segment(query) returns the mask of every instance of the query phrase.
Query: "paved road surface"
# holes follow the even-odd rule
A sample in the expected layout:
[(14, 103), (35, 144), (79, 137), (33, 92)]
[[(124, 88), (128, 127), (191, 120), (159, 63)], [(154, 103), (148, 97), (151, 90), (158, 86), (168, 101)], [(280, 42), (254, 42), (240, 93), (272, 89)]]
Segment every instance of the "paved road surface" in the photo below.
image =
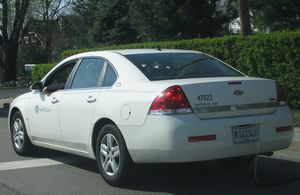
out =
[(27, 92), (30, 91), (29, 88), (0, 88), (0, 99), (7, 98), (15, 97), (19, 95)]
[(190, 164), (184, 164), (168, 166), (166, 165), (155, 165), (139, 166), (135, 174), (135, 181), (131, 186), (124, 188), (118, 188), (107, 185), (100, 176), (97, 171), (96, 162), (88, 159), (49, 150), (40, 150), (36, 155), (29, 157), (20, 157), (13, 152), (10, 141), (7, 124), (7, 113), (2, 109), (0, 109), (0, 194), (28, 194), (32, 195), (63, 194), (296, 194), (300, 194), (300, 180), (293, 180), (300, 175), (300, 163), (263, 157), (259, 159), (259, 170), (257, 176), (262, 184), (288, 179), (293, 179), (292, 181), (267, 187), (262, 187), (256, 184), (254, 178), (254, 165), (243, 171), (238, 171), (221, 169), (213, 162), (206, 162)]
[(30, 88), (0, 88), (0, 108), (7, 107), (8, 109), (9, 105), (13, 99), (14, 98), (31, 90), (28, 89)]

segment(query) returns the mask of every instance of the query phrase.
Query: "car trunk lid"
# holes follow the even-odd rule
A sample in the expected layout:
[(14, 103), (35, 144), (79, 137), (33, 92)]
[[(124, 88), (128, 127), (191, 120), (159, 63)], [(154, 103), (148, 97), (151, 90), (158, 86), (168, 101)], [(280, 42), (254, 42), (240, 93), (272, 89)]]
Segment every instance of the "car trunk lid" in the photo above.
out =
[(195, 80), (192, 82), (185, 82), (181, 84), (183, 90), (195, 114), (201, 119), (232, 117), (250, 115), (265, 114), (274, 112), (278, 104), (276, 101), (276, 83), (272, 80), (247, 77), (240, 77), (236, 78), (232, 77), (227, 78), (223, 78), (213, 79), (212, 78)]

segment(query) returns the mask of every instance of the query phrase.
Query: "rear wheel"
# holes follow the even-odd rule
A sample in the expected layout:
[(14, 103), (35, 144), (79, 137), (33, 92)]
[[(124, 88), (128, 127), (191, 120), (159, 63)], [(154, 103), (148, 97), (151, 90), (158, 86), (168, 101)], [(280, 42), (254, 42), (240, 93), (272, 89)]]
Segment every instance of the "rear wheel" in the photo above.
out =
[(251, 155), (249, 156), (245, 156), (230, 158), (217, 160), (218, 165), (222, 167), (222, 168), (233, 169), (243, 169), (248, 167), (255, 157), (255, 155)]
[(32, 153), (34, 148), (28, 136), (25, 125), (22, 115), (18, 110), (13, 116), (13, 117), (10, 123), (11, 139), (14, 151), (18, 154), (21, 155), (27, 155)]
[(96, 153), (97, 163), (100, 173), (107, 183), (114, 186), (120, 186), (128, 184), (131, 178), (131, 174), (133, 163), (129, 154), (124, 140), (122, 135), (120, 131), (116, 126), (112, 124), (108, 124), (103, 127), (100, 132), (97, 139), (96, 148)]

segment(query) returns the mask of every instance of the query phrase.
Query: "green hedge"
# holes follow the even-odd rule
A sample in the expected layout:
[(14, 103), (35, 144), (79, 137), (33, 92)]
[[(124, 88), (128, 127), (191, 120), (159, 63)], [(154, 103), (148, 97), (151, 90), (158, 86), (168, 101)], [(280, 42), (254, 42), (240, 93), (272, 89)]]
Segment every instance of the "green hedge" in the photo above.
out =
[(115, 45), (102, 47), (77, 50), (68, 50), (63, 52), (62, 57), (65, 58), (72, 55), (83, 52), (90, 51), (114, 49), (137, 48), (155, 48), (159, 47), (163, 48), (195, 50), (204, 52), (210, 54), (219, 58), (242, 71), (248, 75), (274, 79), (283, 85), (286, 91), (290, 105), (294, 108), (300, 108), (300, 31), (294, 32), (285, 32), (266, 34), (261, 34), (249, 36), (245, 38), (238, 36), (229, 36), (218, 38), (196, 39), (174, 41), (156, 42), (139, 43), (123, 45)]
[(55, 64), (37, 64), (37, 65), (33, 67), (32, 72), (32, 79), (35, 83), (35, 81), (39, 81), (53, 68)]

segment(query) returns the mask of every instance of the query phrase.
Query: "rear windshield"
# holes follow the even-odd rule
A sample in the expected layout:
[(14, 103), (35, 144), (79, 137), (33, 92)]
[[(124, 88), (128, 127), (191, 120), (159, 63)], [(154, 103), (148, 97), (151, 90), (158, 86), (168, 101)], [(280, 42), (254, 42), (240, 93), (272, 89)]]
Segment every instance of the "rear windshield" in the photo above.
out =
[(136, 54), (124, 55), (128, 59), (142, 71), (149, 80), (153, 81), (160, 80), (177, 79), (192, 78), (215, 77), (221, 77), (244, 76), (238, 72), (225, 64), (206, 55), (197, 53), (149, 53), (147, 54)]

